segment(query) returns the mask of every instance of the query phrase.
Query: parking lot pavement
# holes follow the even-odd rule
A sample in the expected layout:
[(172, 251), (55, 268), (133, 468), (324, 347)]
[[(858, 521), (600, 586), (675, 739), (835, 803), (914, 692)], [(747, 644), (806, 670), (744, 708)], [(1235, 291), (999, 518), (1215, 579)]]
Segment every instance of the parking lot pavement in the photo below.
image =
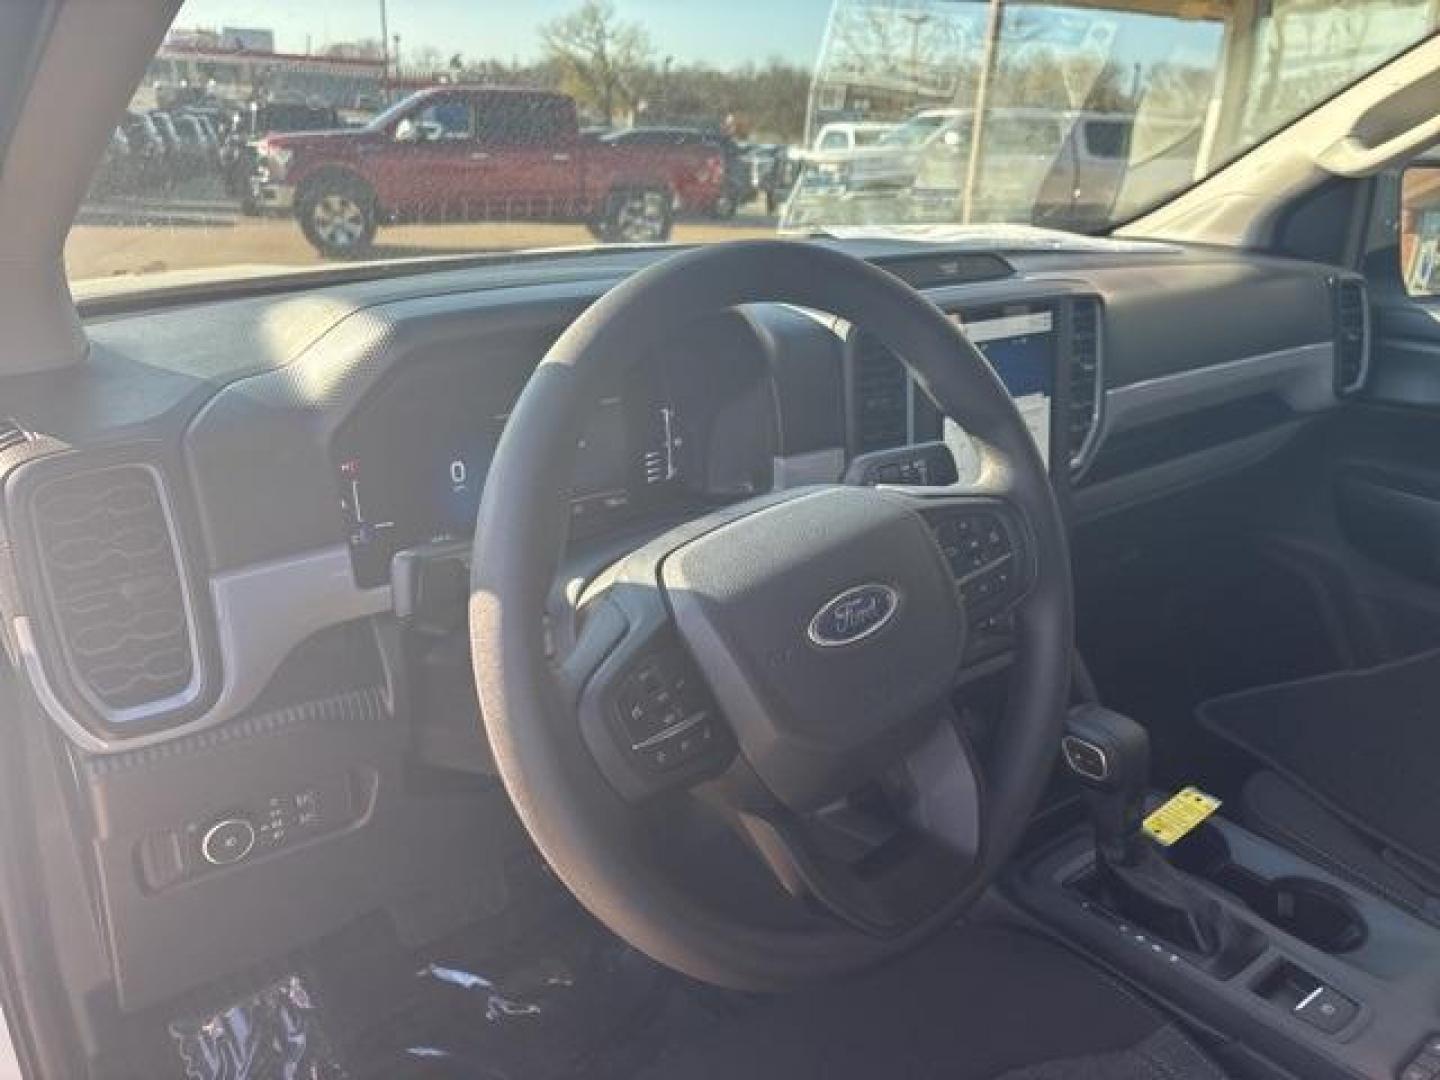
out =
[[(217, 202), (208, 207), (194, 202), (137, 207), (133, 202), (120, 207), (90, 207), (72, 229), (64, 251), (70, 280), (230, 266), (309, 266), (327, 262), (306, 242), (293, 219), (245, 217)], [(583, 226), (571, 224), (508, 222), (383, 227), (376, 240), (374, 258), (393, 258), (549, 247), (590, 246), (596, 243)], [(776, 221), (755, 209), (728, 221), (682, 219), (676, 223), (673, 239), (680, 244), (774, 236)]]

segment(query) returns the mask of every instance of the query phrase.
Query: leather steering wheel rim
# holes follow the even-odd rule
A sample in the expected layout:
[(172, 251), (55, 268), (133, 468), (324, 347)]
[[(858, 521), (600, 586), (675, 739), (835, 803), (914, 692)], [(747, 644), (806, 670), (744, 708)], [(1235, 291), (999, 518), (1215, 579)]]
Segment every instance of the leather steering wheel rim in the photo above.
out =
[[(1070, 567), (1065, 532), (1045, 464), (1003, 384), (954, 324), (929, 301), (893, 275), (833, 248), (792, 241), (754, 241), (704, 248), (672, 256), (623, 282), (585, 312), (553, 345), (520, 396), (495, 452), (482, 499), (474, 542), (470, 623), (474, 668), (483, 722), (501, 779), (527, 831), (558, 876), (586, 908), (618, 935), (653, 958), (699, 979), (741, 989), (781, 989), (853, 972), (893, 955), (956, 920), (994, 880), (1020, 839), (1053, 765), (1068, 698), (1073, 637)], [(834, 315), (875, 335), (900, 356), (932, 399), (971, 436), (980, 452), (983, 476), (1000, 481), (1029, 527), (1035, 578), (1015, 615), (1016, 649), (1008, 706), (985, 770), (983, 837), (974, 879), (922, 922), (894, 936), (869, 936), (832, 919), (812, 918), (793, 926), (747, 925), (708, 904), (652, 858), (633, 811), (598, 773), (547, 653), (546, 604), (565, 545), (577, 433), (604, 387), (648, 349), (707, 314), (761, 301), (783, 303)]]

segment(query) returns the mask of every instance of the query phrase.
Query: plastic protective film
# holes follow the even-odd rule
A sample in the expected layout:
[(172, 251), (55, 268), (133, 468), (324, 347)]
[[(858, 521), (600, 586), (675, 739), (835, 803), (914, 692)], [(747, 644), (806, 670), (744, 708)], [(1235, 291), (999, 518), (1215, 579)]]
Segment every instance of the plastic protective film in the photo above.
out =
[(192, 1080), (348, 1080), (348, 1075), (335, 1059), (321, 1025), (320, 1014), (304, 982), (296, 975), (289, 975), (264, 989), (207, 1017), (174, 1021), (168, 1026), (183, 1062), (184, 1075)]

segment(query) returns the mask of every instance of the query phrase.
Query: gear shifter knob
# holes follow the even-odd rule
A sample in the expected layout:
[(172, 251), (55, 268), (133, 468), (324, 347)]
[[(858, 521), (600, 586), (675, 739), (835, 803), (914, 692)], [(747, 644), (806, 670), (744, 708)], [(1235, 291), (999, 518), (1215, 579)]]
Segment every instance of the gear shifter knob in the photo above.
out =
[(1140, 840), (1144, 801), (1149, 788), (1149, 736), (1143, 727), (1132, 719), (1093, 703), (1071, 709), (1060, 748), (1069, 771), (1087, 791), (1099, 846), (1108, 859), (1124, 865), (1133, 861)]
[(1174, 944), (1212, 962), (1217, 970), (1234, 971), (1258, 954), (1257, 936), (1227, 914), (1221, 906), (1171, 865), (1141, 829), (1149, 781), (1149, 739), (1146, 730), (1133, 719), (1089, 703), (1070, 710), (1061, 746), (1066, 765), (1085, 790), (1096, 838), (1096, 887), (1099, 900), (1112, 911)]

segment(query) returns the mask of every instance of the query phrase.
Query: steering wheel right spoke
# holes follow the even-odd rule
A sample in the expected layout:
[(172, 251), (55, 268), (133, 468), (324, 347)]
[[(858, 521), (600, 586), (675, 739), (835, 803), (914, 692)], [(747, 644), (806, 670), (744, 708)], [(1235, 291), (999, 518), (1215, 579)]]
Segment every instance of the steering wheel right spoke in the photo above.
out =
[(931, 529), (955, 583), (957, 600), (961, 605), (967, 627), (965, 648), (960, 673), (961, 682), (971, 673), (1015, 647), (1014, 616), (1023, 605), (1036, 576), (1033, 536), (1025, 517), (1014, 501), (997, 492), (946, 493), (942, 490), (912, 489), (904, 496)]

